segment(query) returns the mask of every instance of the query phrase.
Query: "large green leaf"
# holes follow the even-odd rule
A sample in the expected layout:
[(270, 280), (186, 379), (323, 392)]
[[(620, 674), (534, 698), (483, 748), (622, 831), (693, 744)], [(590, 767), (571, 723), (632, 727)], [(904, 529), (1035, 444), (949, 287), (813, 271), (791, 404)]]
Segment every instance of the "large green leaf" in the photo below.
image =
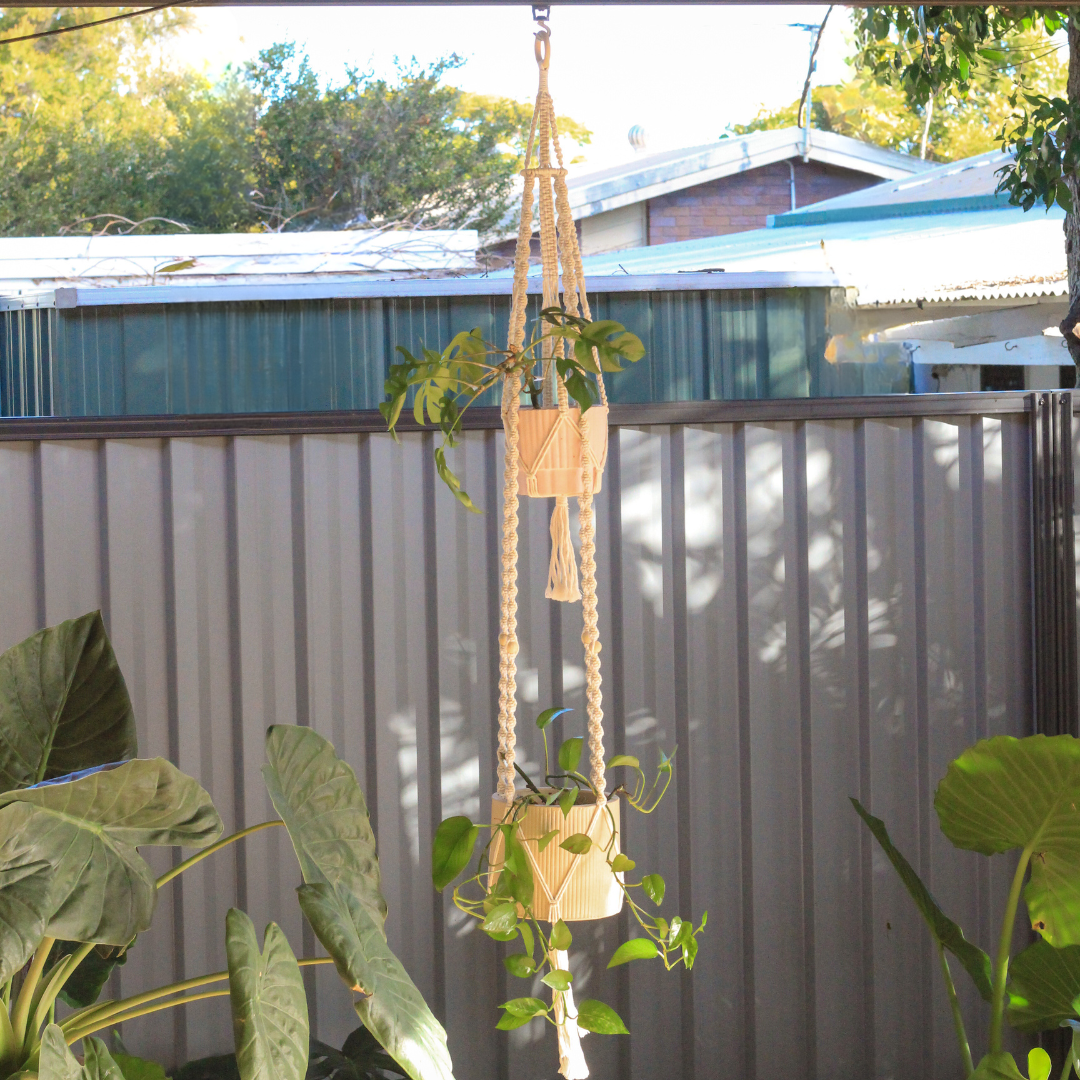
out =
[(992, 967), (989, 955), (966, 939), (962, 929), (943, 912), (932, 895), (903, 855), (893, 844), (883, 821), (869, 813), (857, 799), (850, 798), (854, 807), (882, 848), (917, 907), (934, 938), (957, 957), (972, 978), (981, 996), (988, 1002), (992, 999)]
[(1058, 1028), (1066, 1020), (1080, 1018), (1080, 946), (1069, 946), (1058, 950), (1040, 938), (1009, 963), (1009, 999), (1008, 1020), (1012, 1026), (1025, 1033)]
[(135, 723), (128, 692), (98, 611), (41, 631), (0, 655), (0, 793), (93, 766), (134, 757), (137, 752)]
[(111, 771), (95, 773), (67, 783), (53, 783), (0, 795), (0, 983), (7, 981), (26, 961), (42, 936), (123, 946), (150, 925), (156, 899), (155, 876), (137, 851), (135, 845), (206, 846), (220, 835), (222, 825), (206, 791), (164, 759), (132, 760)]
[(63, 1033), (59, 1026), (53, 1024), (45, 1028), (41, 1041), (38, 1074), (39, 1080), (125, 1080), (123, 1073), (101, 1040), (94, 1037), (84, 1039), (84, 1064), (80, 1064), (67, 1046)]
[(348, 891), (366, 907), (381, 930), (386, 916), (386, 903), (382, 895), (380, 874), (373, 834), (363, 795), (352, 768), (338, 757), (331, 743), (309, 728), (277, 724), (269, 729), (263, 777), (274, 805), (286, 825), (300, 864), (304, 881), (310, 884), (325, 882)]
[(284, 934), (276, 924), (271, 923), (266, 930), (261, 954), (253, 924), (247, 914), (234, 908), (227, 913), (226, 946), (237, 1064), (242, 1080), (303, 1080), (307, 1069), (309, 1028), (306, 995), (299, 966)]
[(1032, 926), (1056, 947), (1080, 943), (1080, 741), (1067, 735), (1049, 737), (1038, 735), (1019, 740), (1005, 735), (978, 742), (953, 762), (938, 787), (935, 802), (942, 830), (956, 846), (990, 855), (1018, 848), (1031, 850), (1031, 876), (1024, 893)]
[[(125, 965), (127, 958), (127, 948), (105, 945), (97, 945), (81, 962), (75, 970), (67, 979), (59, 995), (64, 1002), (73, 1008), (84, 1008), (96, 1002), (116, 966)], [(49, 968), (57, 961), (81, 948), (82, 943), (70, 941), (58, 941), (51, 951), (48, 963)]]
[(1018, 1068), (1012, 1055), (1008, 1053), (996, 1053), (984, 1056), (969, 1079), (970, 1080), (1026, 1080)]
[(332, 958), (341, 977), (355, 991), (363, 995), (354, 1006), (361, 1020), (384, 1048), (414, 1080), (452, 1080), (452, 1065), (446, 1044), (446, 1035), (400, 962), (388, 947), (379, 925), (358, 899), (325, 883), (302, 885), (298, 891), (301, 906), (316, 935)]

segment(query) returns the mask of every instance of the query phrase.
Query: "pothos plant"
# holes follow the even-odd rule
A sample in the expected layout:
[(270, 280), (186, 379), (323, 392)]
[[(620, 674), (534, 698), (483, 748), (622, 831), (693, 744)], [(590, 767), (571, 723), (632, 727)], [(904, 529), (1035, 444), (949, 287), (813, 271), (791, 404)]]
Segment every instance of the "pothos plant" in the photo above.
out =
[(502, 349), (484, 340), (479, 328), (457, 334), (441, 352), (424, 347), (419, 359), (399, 345), (404, 362), (391, 365), (383, 388), (390, 399), (378, 407), (396, 438), (396, 425), (410, 392), (413, 396), (413, 414), (418, 425), (424, 425), (425, 417), (443, 433), (442, 444), (434, 451), (438, 474), (457, 499), (470, 511), (480, 512), (446, 462), (446, 450), (456, 445), (464, 413), (482, 394), (501, 386), (506, 376), (518, 375), (534, 406), (539, 407), (543, 386), (536, 372), (546, 342), (561, 343), (566, 355), (553, 358), (568, 395), (584, 413), (599, 399), (596, 384), (590, 375), (622, 370), (622, 362), (636, 362), (645, 354), (642, 342), (619, 323), (611, 320), (590, 321), (553, 307), (543, 309), (533, 324), (529, 341), (519, 352)]
[[(204, 788), (165, 759), (138, 759), (135, 726), (129, 695), (98, 612), (39, 632), (0, 656), (0, 1076), (54, 1080), (123, 1080), (116, 1062), (96, 1033), (146, 1015), (208, 998), (229, 996), (234, 1023), (236, 1062), (241, 1080), (303, 1080), (309, 1060), (309, 1024), (301, 966), (332, 963), (356, 997), (353, 1004), (362, 1023), (413, 1080), (453, 1080), (445, 1034), (386, 941), (379, 866), (365, 802), (352, 769), (311, 729), (281, 725), (268, 729), (263, 777), (279, 818), (254, 824), (221, 839), (222, 821)], [(228, 968), (115, 1000), (96, 1000), (112, 967), (150, 924), (160, 889), (203, 859), (259, 830), (286, 827), (300, 865), (299, 905), (329, 956), (297, 960), (282, 930), (271, 922), (260, 945), (250, 917), (233, 907), (224, 926)], [(138, 850), (146, 846), (187, 847), (200, 850), (156, 878)], [(77, 1008), (58, 1020), (55, 1007), (60, 997)], [(69, 1048), (82, 1040), (84, 1057), (81, 1065)]]
[[(1073, 1028), (1073, 1042), (1060, 1080), (1080, 1071), (1080, 878), (1080, 741), (1068, 735), (1049, 737), (1038, 735), (1023, 739), (1001, 736), (978, 742), (951, 763), (936, 792), (935, 805), (941, 829), (955, 847), (988, 855), (1019, 851), (993, 958), (965, 937), (963, 930), (944, 913), (926, 886), (892, 842), (884, 823), (852, 798), (856, 810), (877, 839), (928, 926), (938, 957), (966, 1076), (978, 1080), (1024, 1080), (1015, 1060), (1003, 1047), (1004, 1022), (1029, 1033), (1065, 1026)], [(974, 1063), (947, 953), (958, 959), (990, 1010), (986, 1055)], [(1017, 911), (1022, 897), (1037, 940), (1013, 958), (1011, 954)], [(1028, 1055), (1029, 1080), (1047, 1080), (1052, 1060), (1038, 1047)]]
[[(579, 803), (595, 803), (599, 791), (578, 768), (585, 739), (570, 737), (558, 749), (554, 768), (549, 757), (547, 729), (556, 717), (572, 710), (550, 708), (535, 720), (544, 737), (544, 775), (541, 785), (515, 764), (523, 785), (501, 822), (489, 825), (475, 823), (465, 816), (453, 816), (440, 823), (433, 840), (432, 872), (434, 887), (441, 892), (467, 869), (473, 858), (482, 829), (492, 830), (480, 851), (475, 872), (454, 888), (453, 902), (493, 940), (507, 943), (521, 939), (522, 951), (507, 956), (503, 962), (511, 976), (541, 982), (553, 991), (551, 1005), (532, 995), (507, 1000), (496, 1028), (510, 1031), (539, 1016), (555, 1024), (556, 1001), (573, 983), (573, 973), (555, 966), (557, 953), (568, 951), (573, 935), (562, 919), (547, 928), (533, 913), (536, 885), (527, 847), (539, 855), (560, 835), (558, 828), (539, 836), (526, 835), (524, 815), (529, 805), (559, 806), (565, 818)], [(698, 927), (676, 915), (669, 920), (638, 902), (646, 899), (657, 910), (665, 898), (665, 881), (659, 873), (646, 874), (636, 881), (625, 880), (636, 868), (636, 862), (617, 847), (616, 824), (609, 805), (604, 807), (610, 823), (604, 857), (642, 934), (624, 942), (612, 953), (608, 969), (638, 959), (660, 959), (668, 971), (681, 964), (692, 969), (698, 949), (697, 937), (706, 927), (707, 911)], [(657, 807), (671, 782), (674, 752), (670, 757), (661, 751), (657, 772), (650, 785), (637, 757), (621, 754), (609, 759), (607, 769), (625, 768), (633, 779), (615, 785), (605, 798), (617, 798), (637, 812), (650, 815)], [(577, 1001), (577, 1027), (599, 1034), (628, 1034), (624, 1022), (610, 1006), (595, 999)], [(559, 846), (576, 858), (589, 854), (595, 842), (582, 832), (565, 838)], [(501, 837), (503, 855), (492, 868), (492, 843)]]

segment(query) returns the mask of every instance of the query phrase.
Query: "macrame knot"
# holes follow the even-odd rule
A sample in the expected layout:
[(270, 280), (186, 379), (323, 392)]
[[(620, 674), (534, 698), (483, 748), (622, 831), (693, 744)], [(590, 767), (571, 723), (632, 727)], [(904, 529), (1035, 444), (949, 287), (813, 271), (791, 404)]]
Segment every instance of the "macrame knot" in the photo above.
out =
[(567, 602), (572, 602), (581, 600), (575, 555), (570, 531), (568, 501), (567, 496), (557, 496), (550, 526), (550, 533), (552, 545), (548, 579), (545, 596), (550, 599)]

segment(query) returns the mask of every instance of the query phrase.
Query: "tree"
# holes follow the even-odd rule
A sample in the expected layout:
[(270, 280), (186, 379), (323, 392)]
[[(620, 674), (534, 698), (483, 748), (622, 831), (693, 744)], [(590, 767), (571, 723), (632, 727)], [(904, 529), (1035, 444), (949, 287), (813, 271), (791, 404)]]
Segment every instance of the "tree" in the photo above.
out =
[[(1057, 203), (1066, 210), (1065, 237), (1071, 308), (1061, 326), (1074, 362), (1080, 367), (1080, 341), (1072, 331), (1080, 322), (1080, 223), (1076, 211), (1080, 181), (1080, 22), (1075, 9), (1052, 7), (959, 6), (955, 7), (867, 7), (855, 15), (856, 66), (877, 84), (899, 89), (910, 104), (920, 107), (943, 98), (962, 108), (978, 78), (994, 76), (1011, 85), (1007, 97), (1014, 110), (998, 134), (1002, 146), (1011, 150), (1014, 160), (1002, 170), (1000, 189), (1009, 192), (1010, 201), (1029, 210), (1040, 202), (1048, 208)], [(1065, 97), (1039, 89), (1028, 73), (1038, 60), (1064, 46), (1059, 36), (1064, 29), (1069, 61)], [(1023, 34), (1026, 47), (1013, 48)]]
[[(1005, 59), (999, 66), (981, 68), (970, 74), (965, 94), (960, 97), (944, 93), (935, 96), (933, 106), (913, 103), (899, 86), (877, 78), (854, 60), (854, 78), (842, 83), (815, 88), (812, 95), (811, 126), (920, 156), (923, 151), (923, 138), (926, 134), (925, 157), (930, 160), (951, 161), (989, 151), (999, 145), (1001, 129), (1014, 112), (1013, 96), (1016, 72), (1022, 72), (1028, 91), (1049, 96), (1060, 95), (1065, 89), (1067, 66), (1059, 50), (1047, 46), (1046, 36), (1033, 28), (1010, 35), (1000, 44)], [(728, 127), (734, 135), (795, 125), (799, 105), (797, 101), (775, 112), (764, 110), (750, 123)], [(928, 130), (926, 124), (928, 109), (931, 116)]]

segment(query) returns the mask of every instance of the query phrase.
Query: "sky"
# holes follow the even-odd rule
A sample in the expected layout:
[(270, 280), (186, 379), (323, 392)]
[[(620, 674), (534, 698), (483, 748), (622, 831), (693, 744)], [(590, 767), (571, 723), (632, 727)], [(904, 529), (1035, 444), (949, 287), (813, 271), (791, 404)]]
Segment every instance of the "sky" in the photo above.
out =
[[(552, 47), (550, 86), (557, 111), (585, 124), (594, 132), (592, 144), (581, 151), (589, 167), (602, 168), (633, 157), (627, 134), (634, 124), (645, 128), (648, 152), (696, 145), (717, 139), (728, 124), (749, 121), (763, 105), (772, 108), (788, 104), (801, 94), (809, 53), (809, 34), (788, 24), (821, 22), (825, 5), (725, 6), (563, 6), (555, 4), (551, 13)], [(215, 75), (277, 41), (291, 41), (306, 50), (317, 73), (330, 80), (342, 77), (346, 64), (392, 76), (397, 58), (426, 64), (454, 52), (466, 61), (448, 80), (468, 91), (532, 100), (537, 82), (530, 7), (523, 4), (494, 7), (262, 7), (197, 9), (197, 28), (178, 44), (176, 58)], [(828, 21), (819, 52), (815, 83), (827, 84), (845, 79), (850, 12), (837, 5)]]

